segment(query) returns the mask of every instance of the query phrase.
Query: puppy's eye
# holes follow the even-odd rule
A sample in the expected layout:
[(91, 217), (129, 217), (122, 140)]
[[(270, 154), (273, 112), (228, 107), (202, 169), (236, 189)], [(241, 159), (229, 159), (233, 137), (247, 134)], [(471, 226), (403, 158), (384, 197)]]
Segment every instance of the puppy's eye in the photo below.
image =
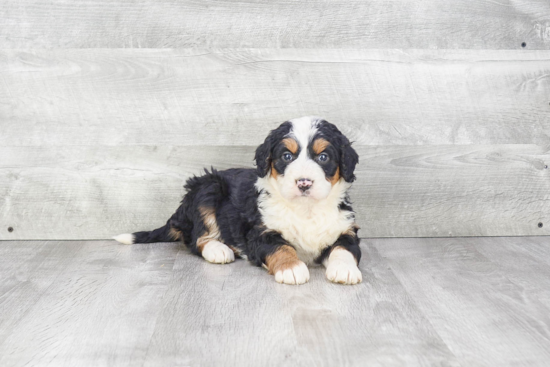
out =
[(284, 161), (288, 161), (287, 162), (292, 160), (293, 159), (293, 155), (291, 153), (285, 152), (287, 153), (284, 153), (282, 157)]
[(322, 153), (318, 156), (318, 160), (321, 162), (325, 162), (328, 161), (329, 158), (327, 154), (326, 153)]

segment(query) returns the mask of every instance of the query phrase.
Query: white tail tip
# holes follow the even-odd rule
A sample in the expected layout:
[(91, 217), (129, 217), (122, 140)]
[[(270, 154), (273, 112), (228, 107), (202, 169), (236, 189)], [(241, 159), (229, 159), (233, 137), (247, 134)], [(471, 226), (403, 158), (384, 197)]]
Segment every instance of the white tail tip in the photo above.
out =
[(135, 238), (133, 234), (127, 233), (126, 234), (122, 234), (112, 237), (115, 240), (121, 243), (126, 245), (130, 245), (134, 244)]

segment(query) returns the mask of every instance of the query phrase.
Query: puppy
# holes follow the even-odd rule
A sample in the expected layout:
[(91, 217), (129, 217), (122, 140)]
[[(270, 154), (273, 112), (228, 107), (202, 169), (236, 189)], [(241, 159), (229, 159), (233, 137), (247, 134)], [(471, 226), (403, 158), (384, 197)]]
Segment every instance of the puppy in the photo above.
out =
[(196, 254), (213, 263), (223, 264), (233, 262), (236, 255), (268, 270), (280, 284), (304, 284), (310, 279), (307, 264), (316, 263), (326, 266), (326, 277), (333, 282), (345, 284), (357, 284), (363, 279), (358, 266), (361, 255), (354, 214), (346, 193), (355, 179), (354, 170), (359, 158), (348, 139), (332, 124), (320, 118), (302, 117), (285, 122), (271, 132), (255, 153), (256, 169), (230, 169), (222, 171), (212, 170), (199, 177), (191, 177), (185, 184), (186, 193), (180, 206), (164, 226), (155, 230), (117, 235), (114, 239), (124, 244), (182, 241)]

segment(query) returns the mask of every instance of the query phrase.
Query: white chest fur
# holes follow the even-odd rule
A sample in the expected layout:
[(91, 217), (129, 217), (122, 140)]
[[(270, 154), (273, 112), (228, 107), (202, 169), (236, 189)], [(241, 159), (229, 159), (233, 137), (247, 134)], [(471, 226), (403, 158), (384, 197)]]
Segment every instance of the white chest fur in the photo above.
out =
[(267, 178), (258, 180), (256, 187), (262, 190), (258, 202), (260, 212), (265, 225), (270, 229), (276, 230), (281, 233), (283, 238), (296, 248), (299, 258), (306, 263), (310, 263), (321, 254), (322, 250), (335, 243), (339, 236), (355, 224), (352, 212), (339, 210), (338, 206), (344, 197), (349, 185), (342, 180), (334, 185), (329, 195), (325, 200), (317, 201), (306, 197), (296, 199), (291, 202), (282, 197), (272, 179)]

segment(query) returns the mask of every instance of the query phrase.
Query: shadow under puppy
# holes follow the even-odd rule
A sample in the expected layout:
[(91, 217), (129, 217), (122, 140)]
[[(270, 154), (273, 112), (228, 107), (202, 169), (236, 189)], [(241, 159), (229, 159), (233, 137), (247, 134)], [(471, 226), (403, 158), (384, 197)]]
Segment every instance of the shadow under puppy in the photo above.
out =
[(302, 117), (285, 122), (271, 132), (255, 153), (256, 169), (232, 169), (207, 172), (202, 176), (189, 178), (185, 186), (187, 192), (177, 210), (164, 226), (155, 230), (119, 235), (113, 238), (123, 244), (182, 241), (196, 254), (200, 255), (210, 262), (223, 264), (233, 262), (236, 255), (268, 270), (280, 284), (303, 284), (309, 280), (309, 272), (306, 264), (321, 263), (326, 267), (326, 277), (331, 281), (344, 284), (355, 284), (361, 282), (362, 276), (358, 266), (361, 255), (354, 213), (348, 200), (347, 192), (355, 178), (354, 170), (359, 158), (348, 139), (332, 124), (317, 117)]

